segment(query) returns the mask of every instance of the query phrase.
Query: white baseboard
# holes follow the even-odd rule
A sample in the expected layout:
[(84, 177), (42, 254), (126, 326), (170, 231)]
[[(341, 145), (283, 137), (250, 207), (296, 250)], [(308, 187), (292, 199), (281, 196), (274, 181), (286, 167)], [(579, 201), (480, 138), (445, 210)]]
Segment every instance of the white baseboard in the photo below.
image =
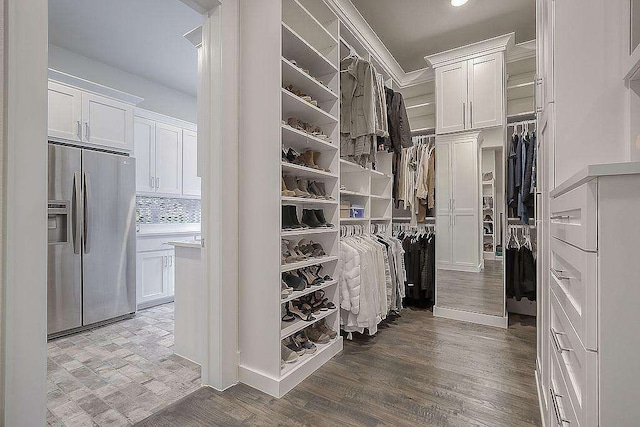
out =
[(506, 329), (508, 328), (508, 316), (495, 316), (479, 313), (472, 312), (434, 306), (433, 311), (434, 316), (473, 323)]

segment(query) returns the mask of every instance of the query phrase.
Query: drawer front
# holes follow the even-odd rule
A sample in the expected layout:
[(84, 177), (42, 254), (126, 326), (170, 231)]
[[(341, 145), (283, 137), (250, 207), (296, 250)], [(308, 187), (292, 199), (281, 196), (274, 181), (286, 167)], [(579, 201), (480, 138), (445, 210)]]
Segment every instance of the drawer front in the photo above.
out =
[(550, 206), (551, 210), (550, 221), (551, 236), (587, 251), (597, 251), (597, 181), (593, 180), (575, 189), (555, 198), (551, 199)]
[(556, 239), (551, 239), (550, 285), (585, 348), (592, 350), (597, 350), (597, 253), (587, 252)]
[(583, 425), (594, 425), (593, 420), (597, 420), (597, 353), (585, 349), (582, 345), (568, 318), (559, 303), (555, 293), (551, 290), (551, 317), (549, 337), (551, 341), (551, 352), (557, 361), (568, 391), (565, 395), (569, 398), (575, 410), (579, 423)]
[[(570, 399), (567, 385), (563, 375), (557, 355), (553, 354), (551, 358), (551, 374), (549, 390), (547, 390), (549, 397), (548, 414), (549, 412), (549, 425), (555, 427), (575, 427), (580, 425), (576, 411)], [(591, 424), (585, 424), (585, 427), (593, 425)]]

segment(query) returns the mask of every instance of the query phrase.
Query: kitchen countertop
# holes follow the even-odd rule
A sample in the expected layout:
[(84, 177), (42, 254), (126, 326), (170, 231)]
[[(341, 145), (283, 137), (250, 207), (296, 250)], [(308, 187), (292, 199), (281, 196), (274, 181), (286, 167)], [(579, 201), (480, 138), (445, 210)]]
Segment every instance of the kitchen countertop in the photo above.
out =
[(183, 223), (175, 224), (171, 224), (139, 224), (137, 227), (137, 231), (136, 235), (140, 237), (149, 236), (159, 236), (181, 234), (201, 234), (201, 223)]

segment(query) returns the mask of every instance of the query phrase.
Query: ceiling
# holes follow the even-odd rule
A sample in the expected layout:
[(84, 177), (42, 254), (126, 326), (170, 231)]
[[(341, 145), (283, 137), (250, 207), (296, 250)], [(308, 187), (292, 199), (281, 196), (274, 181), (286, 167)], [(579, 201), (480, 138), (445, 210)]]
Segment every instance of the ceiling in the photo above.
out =
[(406, 72), (427, 67), (424, 56), (444, 51), (512, 32), (516, 32), (516, 44), (535, 39), (535, 0), (469, 0), (467, 4), (460, 7), (453, 7), (449, 0), (351, 0), (355, 6)]
[(49, 43), (56, 45), (76, 53), (193, 96), (197, 94), (197, 52), (193, 45), (183, 37), (185, 33), (202, 24), (203, 20), (202, 16), (178, 0), (49, 0)]

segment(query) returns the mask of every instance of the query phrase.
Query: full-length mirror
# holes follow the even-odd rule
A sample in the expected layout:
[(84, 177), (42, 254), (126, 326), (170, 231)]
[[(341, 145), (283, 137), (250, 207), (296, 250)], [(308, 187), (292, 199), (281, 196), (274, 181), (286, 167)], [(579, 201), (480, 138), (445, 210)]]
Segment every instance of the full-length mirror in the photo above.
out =
[(488, 131), (457, 134), (437, 137), (436, 142), (436, 304), (438, 308), (502, 317), (505, 311), (504, 270), (502, 251), (503, 245), (503, 229), (505, 198), (505, 137), (504, 128), (500, 127)]

